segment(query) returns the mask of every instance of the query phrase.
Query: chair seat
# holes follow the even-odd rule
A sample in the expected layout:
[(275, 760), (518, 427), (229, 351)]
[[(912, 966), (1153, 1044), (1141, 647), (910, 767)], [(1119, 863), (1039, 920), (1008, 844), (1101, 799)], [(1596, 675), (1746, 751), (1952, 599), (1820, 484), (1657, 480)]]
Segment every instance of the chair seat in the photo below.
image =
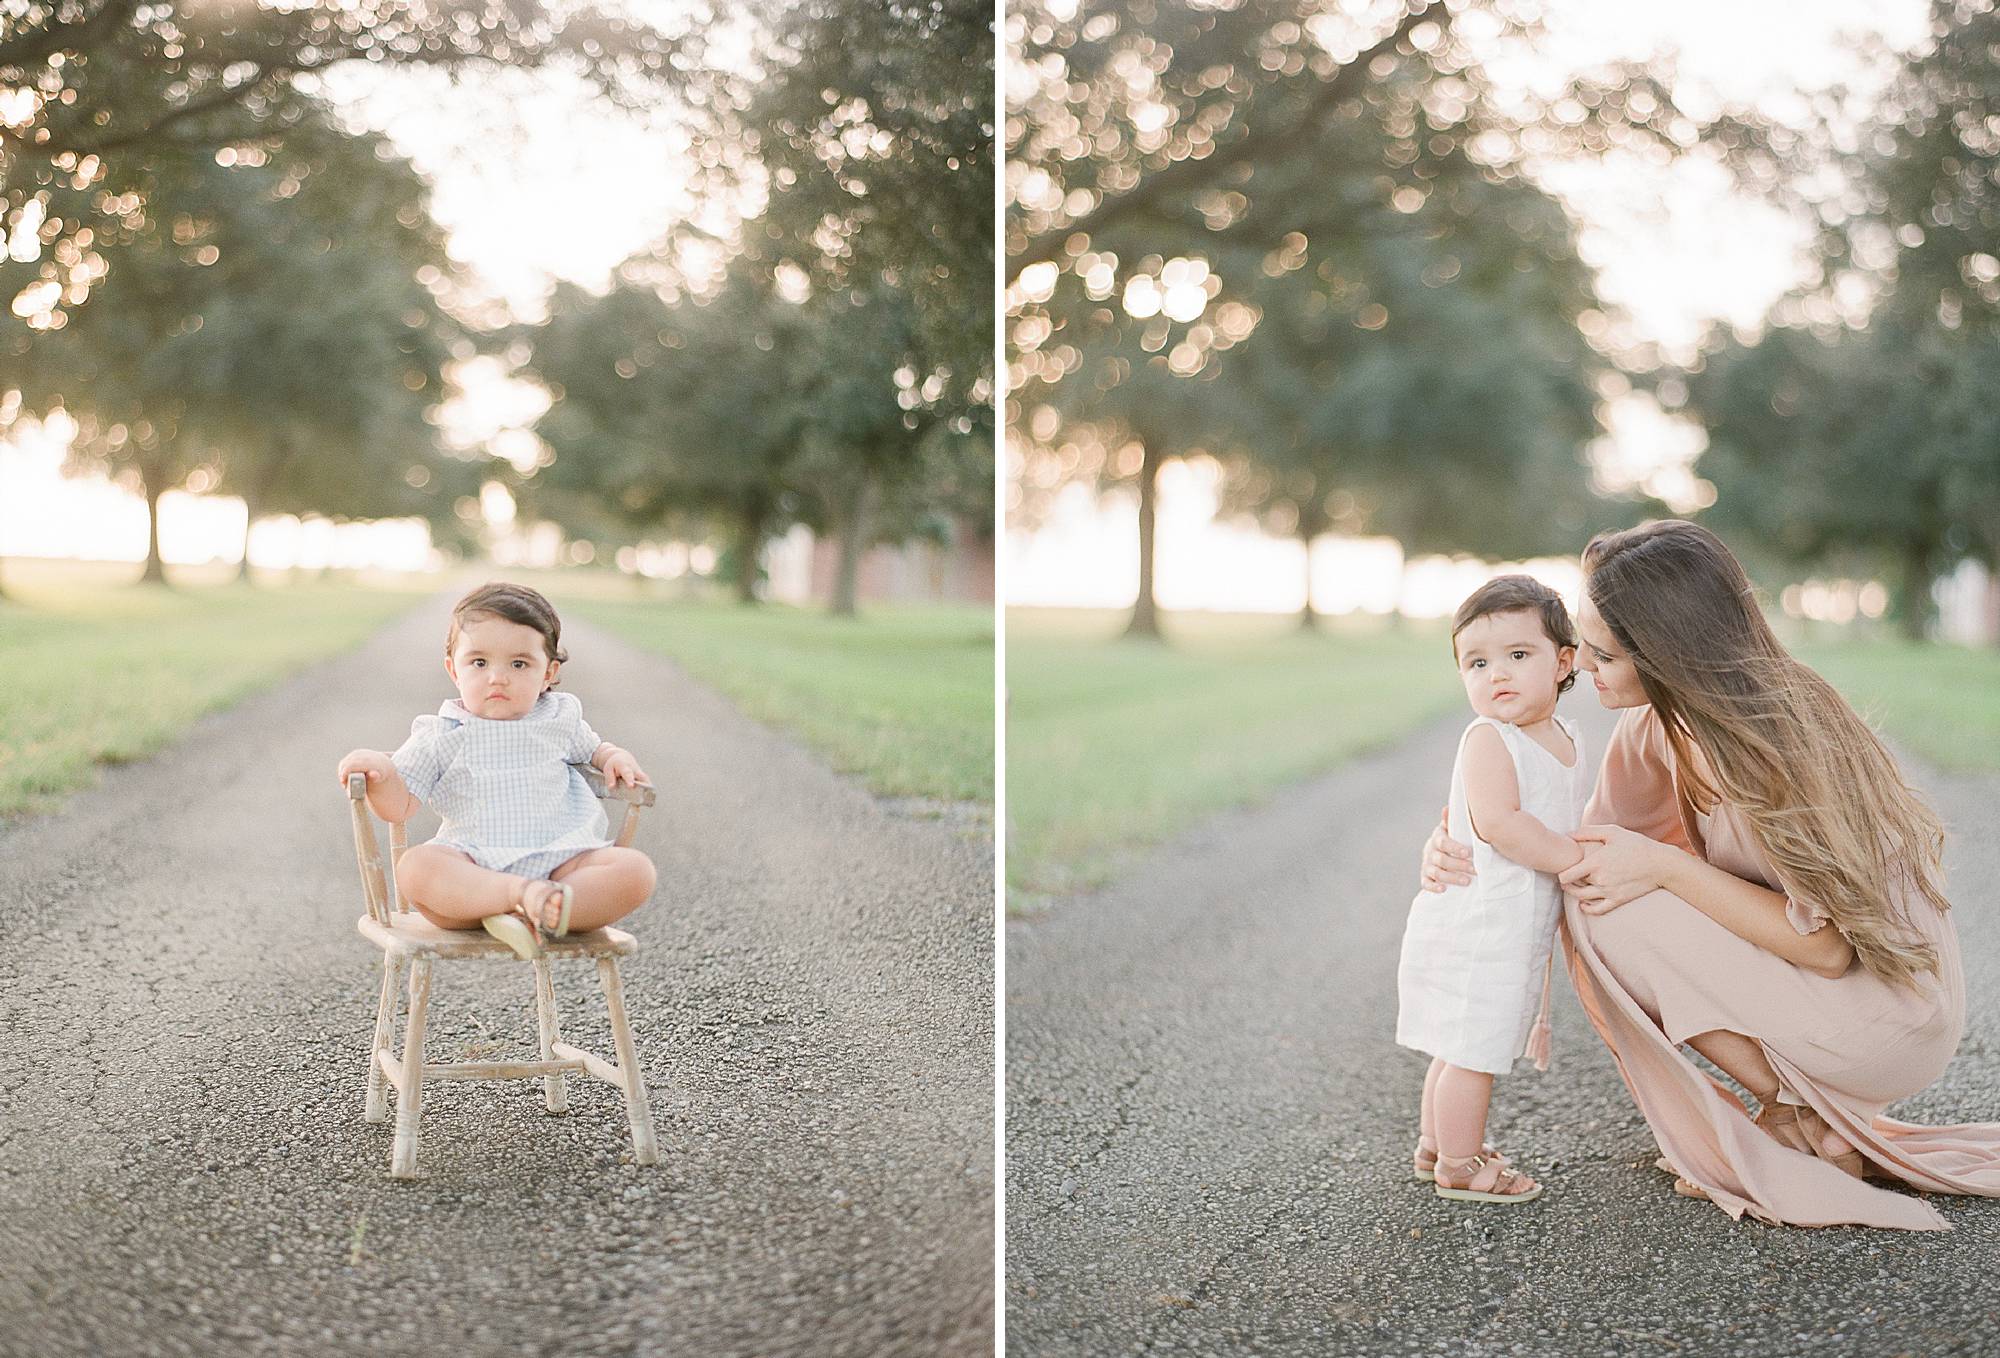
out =
[[(358, 931), (386, 952), (407, 956), (426, 956), (449, 959), (491, 957), (518, 960), (511, 949), (481, 928), (462, 930), (442, 929), (415, 911), (393, 913), (391, 925), (385, 926), (366, 913), (357, 922)], [(629, 956), (637, 952), (637, 941), (631, 934), (609, 926), (546, 940), (545, 949), (549, 957), (582, 956)]]

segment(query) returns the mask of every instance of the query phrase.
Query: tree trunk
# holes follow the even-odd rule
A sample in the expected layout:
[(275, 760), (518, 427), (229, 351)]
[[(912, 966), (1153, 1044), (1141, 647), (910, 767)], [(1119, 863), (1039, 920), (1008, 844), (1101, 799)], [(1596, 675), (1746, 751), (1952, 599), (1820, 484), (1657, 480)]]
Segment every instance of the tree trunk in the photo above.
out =
[(879, 497), (873, 475), (864, 469), (846, 489), (843, 499), (839, 537), (839, 550), (830, 611), (833, 616), (853, 617), (857, 615), (859, 570), (870, 542), (876, 501)]
[(1156, 598), (1154, 565), (1155, 551), (1157, 482), (1164, 458), (1156, 442), (1150, 439), (1142, 442), (1143, 455), (1139, 481), (1139, 586), (1132, 617), (1124, 636), (1156, 639), (1161, 636)]
[(1926, 546), (1907, 543), (1904, 547), (1898, 616), (1898, 628), (1904, 638), (1911, 641), (1924, 641), (1931, 610), (1930, 589), (1933, 579), (1930, 569), (1931, 554)]
[(243, 494), (246, 513), (246, 520), (243, 536), (242, 555), (237, 576), (238, 582), (245, 585), (254, 585), (250, 569), (250, 539), (255, 520), (257, 516), (255, 500), (250, 494)]
[(760, 552), (764, 537), (765, 514), (759, 508), (747, 508), (742, 511), (739, 526), (738, 553), (738, 569), (735, 583), (737, 602), (747, 605), (757, 603), (756, 589)]
[(160, 500), (167, 487), (164, 470), (149, 462), (142, 461), (139, 466), (144, 494), (147, 501), (149, 521), (149, 541), (147, 558), (140, 583), (167, 584), (160, 549)]
[(1299, 617), (1300, 630), (1315, 631), (1321, 626), (1322, 616), (1315, 609), (1313, 599), (1312, 544), (1328, 527), (1324, 514), (1314, 512), (1317, 500), (1301, 508), (1297, 531), (1304, 555), (1304, 600)]

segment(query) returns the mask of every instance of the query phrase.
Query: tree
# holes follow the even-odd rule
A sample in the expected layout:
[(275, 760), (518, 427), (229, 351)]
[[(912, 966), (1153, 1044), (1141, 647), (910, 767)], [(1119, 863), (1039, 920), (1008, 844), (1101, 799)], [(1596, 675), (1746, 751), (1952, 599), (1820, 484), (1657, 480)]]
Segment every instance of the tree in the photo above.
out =
[(586, 505), (603, 506), (613, 522), (633, 532), (664, 524), (675, 514), (722, 522), (732, 536), (738, 599), (754, 603), (762, 545), (803, 511), (795, 476), (804, 414), (794, 390), (800, 348), (798, 307), (771, 296), (751, 281), (735, 276), (709, 299), (682, 298), (672, 305), (645, 286), (626, 284), (597, 299), (576, 288), (559, 288), (546, 326), (536, 335), (531, 370), (551, 389), (552, 406), (535, 427), (554, 457), (524, 482), (523, 497), (530, 510), (573, 522)]
[(750, 6), (764, 39), (746, 70), (719, 63), (694, 77), (705, 91), (697, 112), (708, 120), (710, 142), (737, 148), (767, 199), (735, 245), (770, 278), (789, 268), (801, 270), (816, 294), (880, 296), (887, 289), (908, 298), (910, 364), (921, 383), (935, 376), (943, 385), (932, 404), (953, 415), (970, 417), (991, 402), (994, 145), (992, 5), (975, 0), (899, 0), (875, 5), (833, 0), (761, 0)]
[(181, 0), (24, 0), (0, 20), (0, 85), (26, 104), (0, 128), (0, 225), (41, 239), (44, 249), (28, 261), (0, 259), (0, 296), (15, 300), (17, 313), (44, 322), (81, 302), (102, 275), (102, 252), (144, 225), (148, 156), (204, 153), (248, 141), (277, 138), (314, 117), (315, 74), (349, 61), (461, 70), (483, 64), (561, 64), (584, 71), (609, 92), (678, 80), (688, 41), (609, 11), (528, 0), (382, 0), (365, 6), (322, 0), (283, 5), (191, 3)]
[(1711, 357), (1691, 382), (1691, 399), (1710, 432), (1700, 470), (1718, 489), (1709, 517), (1718, 528), (1756, 539), (1759, 551), (1800, 568), (1844, 557), (1884, 570), (1895, 584), (1896, 614), (1905, 636), (1920, 639), (1932, 615), (1931, 586), (1936, 577), (1969, 555), (1997, 566), (1995, 526), (2000, 526), (2000, 420), (1990, 397), (2000, 373), (2000, 335), (1967, 336), (1885, 320), (1827, 343), (1798, 329), (1774, 329), (1755, 344), (1736, 344)]
[(795, 378), (804, 410), (802, 475), (819, 487), (823, 521), (832, 526), (840, 547), (830, 609), (835, 616), (856, 615), (859, 566), (871, 544), (942, 531), (941, 517), (956, 511), (991, 514), (991, 410), (982, 406), (970, 417), (954, 413), (941, 374), (918, 375), (914, 355), (919, 320), (913, 298), (898, 289), (813, 298), (800, 311), (803, 351)]
[[(1644, 70), (1606, 70), (1548, 100), (1501, 88), (1485, 73), (1484, 57), (1532, 39), (1532, 27), (1501, 18), (1500, 6), (1430, 4), (1333, 10), (1309, 0), (1251, 0), (1226, 8), (1188, 0), (1154, 0), (1135, 9), (1086, 0), (1073, 5), (1021, 4), (1008, 18), (1019, 76), (1007, 119), (1011, 349), (1009, 428), (1035, 436), (1039, 410), (1077, 420), (1112, 392), (1092, 354), (1128, 345), (1168, 358), (1164, 366), (1127, 354), (1131, 368), (1205, 375), (1210, 353), (1240, 345), (1224, 368), (1262, 372), (1278, 408), (1230, 438), (1184, 401), (1163, 397), (1207, 443), (1244, 443), (1294, 461), (1279, 480), (1298, 486), (1306, 423), (1347, 450), (1364, 441), (1410, 478), (1412, 449), (1443, 455), (1466, 446), (1424, 391), (1491, 378), (1526, 391), (1529, 377), (1506, 372), (1501, 341), (1423, 370), (1397, 371), (1380, 337), (1404, 313), (1436, 313), (1394, 268), (1410, 260), (1423, 285), (1526, 308), (1525, 320), (1491, 312), (1511, 341), (1533, 332), (1534, 371), (1546, 380), (1533, 404), (1551, 423), (1513, 442), (1535, 467), (1573, 473), (1590, 356), (1571, 328), (1601, 319), (1565, 213), (1529, 177), (1538, 158), (1643, 145), (1674, 151), (1698, 141), (1741, 170), (1769, 164), (1759, 128), (1728, 115), (1702, 123), (1684, 114)], [(1272, 353), (1266, 317), (1308, 316), (1318, 289), (1337, 326), (1359, 326), (1337, 400), (1286, 387), (1330, 361), (1306, 350)], [(1344, 421), (1381, 422), (1396, 411), (1397, 428), (1359, 440)]]
[(164, 580), (158, 548), (158, 500), (199, 466), (211, 468), (212, 483), (244, 497), (249, 521), (272, 509), (373, 516), (424, 511), (438, 518), (452, 479), (442, 475), (425, 412), (442, 395), (444, 362), (455, 334), (422, 276), (441, 282), (449, 263), (426, 210), (423, 182), (375, 138), (350, 138), (323, 116), (282, 150), (248, 146), (224, 157), (151, 153), (130, 181), (144, 186), (146, 219), (109, 251), (118, 264), (93, 305), (76, 309), (46, 330), (13, 336), (29, 408), (66, 407), (80, 424), (72, 464), (134, 476), (148, 501), (152, 523), (145, 579)]
[(1136, 488), (1138, 523), (1138, 588), (1126, 635), (1154, 640), (1161, 636), (1155, 587), (1157, 500), (1160, 478), (1167, 464), (1175, 459), (1230, 451), (1242, 429), (1225, 394), (1229, 384), (1218, 380), (1220, 366), (1210, 356), (1191, 350), (1159, 354), (1149, 332), (1135, 325), (1100, 327), (1088, 349), (1076, 351), (1074, 380), (1045, 383), (1022, 427), (1046, 424), (1060, 439), (1019, 442), (1028, 456), (1064, 466), (1089, 466), (1100, 483), (1130, 483)]
[[(1314, 276), (1283, 274), (1251, 292), (1261, 314), (1255, 333), (1228, 360), (1236, 408), (1250, 422), (1224, 491), (1223, 508), (1249, 512), (1300, 539), (1309, 571), (1311, 542), (1331, 529), (1392, 533), (1408, 551), (1445, 550), (1516, 556), (1574, 549), (1591, 509), (1583, 448), (1596, 429), (1594, 377), (1606, 365), (1577, 329), (1576, 316), (1591, 295), (1588, 275), (1573, 252), (1516, 269), (1521, 244), (1510, 219), (1537, 211), (1553, 225), (1561, 222), (1561, 207), (1517, 181), (1482, 187), (1489, 209), (1458, 214), (1448, 230), (1365, 242), (1324, 262)], [(1301, 623), (1315, 622), (1309, 579)]]
[(1847, 122), (1867, 125), (1870, 135), (1852, 143), (1828, 128), (1795, 146), (1787, 161), (1791, 184), (1836, 187), (1815, 197), (1793, 190), (1818, 227), (1819, 270), (1775, 310), (1773, 327), (1758, 339), (1722, 339), (1688, 380), (1693, 406), (1709, 428), (1711, 446), (1699, 466), (1719, 490), (1713, 520), (1735, 527), (1778, 561), (1800, 570), (1842, 559), (1885, 572), (1895, 585), (1897, 617), (1907, 636), (1922, 636), (1930, 615), (1932, 581), (1967, 556), (2000, 566), (2000, 423), (1989, 395), (2000, 381), (2000, 192), (1990, 171), (2000, 144), (2000, 70), (1990, 57), (2000, 38), (2000, 12), (1969, 0), (1934, 0), (1928, 38), (1914, 53), (1878, 53), (1889, 68), (1882, 93), (1871, 107), (1847, 110)]

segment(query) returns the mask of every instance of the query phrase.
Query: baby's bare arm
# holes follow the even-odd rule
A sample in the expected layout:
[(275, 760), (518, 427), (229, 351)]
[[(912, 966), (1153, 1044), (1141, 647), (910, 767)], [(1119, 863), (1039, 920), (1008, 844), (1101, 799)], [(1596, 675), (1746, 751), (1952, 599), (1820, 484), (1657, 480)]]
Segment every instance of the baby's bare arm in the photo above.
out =
[(608, 742), (602, 742), (593, 753), (590, 763), (604, 774), (607, 786), (614, 787), (624, 784), (638, 786), (649, 784), (649, 780), (630, 752)]
[(356, 772), (363, 773), (367, 781), (367, 800), (373, 813), (390, 824), (401, 824), (413, 814), (419, 803), (411, 793), (387, 754), (376, 750), (356, 749), (343, 758), (338, 767), (338, 781), (344, 787), (349, 776)]
[(1467, 737), (1464, 768), (1468, 811), (1477, 835), (1510, 860), (1541, 872), (1559, 873), (1581, 860), (1583, 848), (1567, 836), (1558, 834), (1520, 807), (1518, 785), (1512, 759), (1500, 734), (1489, 726), (1479, 725)]

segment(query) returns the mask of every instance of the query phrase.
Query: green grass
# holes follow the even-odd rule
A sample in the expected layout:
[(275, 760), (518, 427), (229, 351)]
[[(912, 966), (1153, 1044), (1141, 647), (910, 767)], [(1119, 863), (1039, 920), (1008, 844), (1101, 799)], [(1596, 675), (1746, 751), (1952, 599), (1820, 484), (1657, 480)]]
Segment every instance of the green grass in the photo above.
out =
[(1956, 771), (2000, 771), (2000, 650), (1883, 640), (1801, 644), (1795, 653), (1816, 669), (1892, 740), (1939, 767)]
[(378, 589), (342, 582), (253, 589), (219, 580), (216, 571), (169, 572), (176, 589), (133, 585), (137, 567), (7, 561), (0, 572), (12, 601), (0, 605), (0, 649), (8, 674), (0, 690), (0, 814), (47, 808), (59, 796), (90, 784), (96, 765), (134, 761), (160, 750), (197, 718), (275, 683), (306, 665), (357, 643), (420, 596), (402, 589)]
[(1377, 622), (1337, 623), (1318, 635), (1299, 633), (1288, 618), (1199, 615), (1168, 618), (1171, 645), (1115, 639), (1124, 615), (1090, 611), (1014, 609), (1008, 612), (1008, 878), (1015, 905), (1102, 884), (1136, 854), (1216, 810), (1246, 803), (1393, 740), (1464, 703), (1442, 627), (1413, 624), (1397, 630)]
[(864, 608), (860, 618), (844, 620), (786, 606), (676, 600), (641, 602), (624, 598), (630, 591), (574, 590), (566, 580), (550, 580), (568, 609), (640, 646), (670, 656), (697, 679), (728, 695), (750, 718), (794, 733), (838, 770), (858, 776), (877, 794), (991, 805), (994, 797), (993, 625), (991, 609), (978, 606), (908, 606)]

